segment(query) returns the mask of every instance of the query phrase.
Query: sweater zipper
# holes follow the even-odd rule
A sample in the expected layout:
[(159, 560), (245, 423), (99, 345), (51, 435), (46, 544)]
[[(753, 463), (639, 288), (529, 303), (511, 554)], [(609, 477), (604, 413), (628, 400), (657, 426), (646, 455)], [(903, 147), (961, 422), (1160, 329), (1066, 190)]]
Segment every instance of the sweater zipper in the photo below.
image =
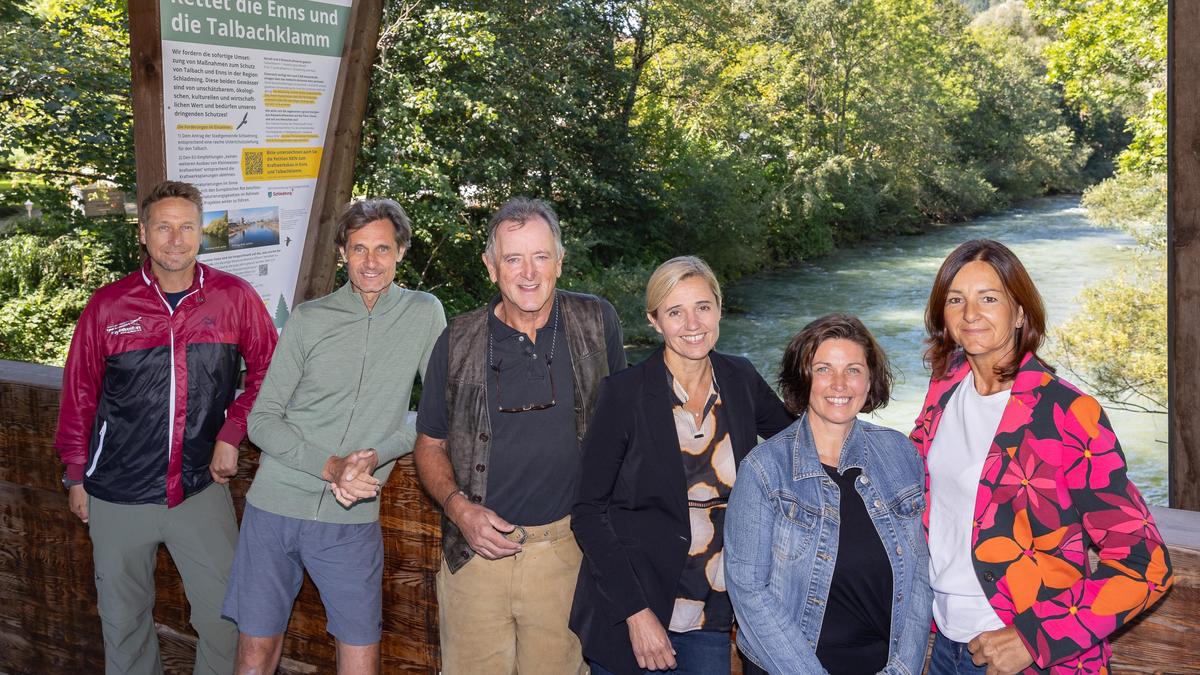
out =
[[(367, 320), (367, 326), (364, 337), (364, 345), (362, 350), (363, 358), (360, 370), (360, 374), (351, 408), (349, 418), (341, 440), (337, 447), (342, 447), (352, 425), (364, 377), (367, 360), (367, 348), (369, 344), (370, 331), (372, 322), (372, 312), (368, 309)], [(313, 517), (315, 521), (319, 516), (325, 493), (323, 489), (318, 504), (317, 514)]]

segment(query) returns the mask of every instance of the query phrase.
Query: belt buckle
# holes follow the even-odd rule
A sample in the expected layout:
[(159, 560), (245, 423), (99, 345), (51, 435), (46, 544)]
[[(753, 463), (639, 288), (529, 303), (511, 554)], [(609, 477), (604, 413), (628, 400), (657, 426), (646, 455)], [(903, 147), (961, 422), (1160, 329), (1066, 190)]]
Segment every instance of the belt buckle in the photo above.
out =
[[(515, 525), (514, 530), (506, 534), (505, 537), (519, 544), (525, 544), (527, 537), (527, 533), (524, 527), (519, 525)], [(514, 540), (511, 536), (515, 534), (519, 534), (518, 538)]]

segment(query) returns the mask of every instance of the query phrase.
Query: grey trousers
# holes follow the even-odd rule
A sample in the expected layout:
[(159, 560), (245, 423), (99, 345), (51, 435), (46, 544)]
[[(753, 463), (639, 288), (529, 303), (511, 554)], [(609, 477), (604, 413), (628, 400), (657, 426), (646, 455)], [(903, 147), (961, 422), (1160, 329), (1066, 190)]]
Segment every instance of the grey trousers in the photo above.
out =
[(159, 544), (165, 544), (182, 578), (191, 611), (190, 622), (199, 636), (194, 673), (227, 675), (233, 672), (238, 632), (234, 623), (221, 617), (221, 604), (229, 577), (238, 533), (236, 516), (227, 485), (212, 485), (173, 508), (155, 504), (117, 504), (89, 497), (89, 531), (92, 542), (99, 611), (102, 625), (107, 675), (157, 675), (163, 672), (153, 615), (155, 596), (154, 572)]

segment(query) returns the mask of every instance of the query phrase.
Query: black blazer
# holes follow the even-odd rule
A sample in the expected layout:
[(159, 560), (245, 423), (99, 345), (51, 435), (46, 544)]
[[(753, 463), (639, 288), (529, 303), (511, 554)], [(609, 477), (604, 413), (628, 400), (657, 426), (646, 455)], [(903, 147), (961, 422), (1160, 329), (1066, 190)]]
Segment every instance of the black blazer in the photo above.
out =
[[(584, 654), (617, 674), (639, 673), (624, 619), (648, 606), (665, 626), (669, 626), (679, 579), (691, 544), (686, 479), (677, 435), (662, 348), (642, 362), (604, 379), (583, 446), (580, 495), (572, 513), (572, 528), (584, 555), (570, 618), (570, 628), (580, 637)], [(731, 444), (738, 465), (756, 444), (758, 436), (768, 438), (789, 426), (794, 418), (747, 359), (711, 351), (710, 358), (728, 419)]]

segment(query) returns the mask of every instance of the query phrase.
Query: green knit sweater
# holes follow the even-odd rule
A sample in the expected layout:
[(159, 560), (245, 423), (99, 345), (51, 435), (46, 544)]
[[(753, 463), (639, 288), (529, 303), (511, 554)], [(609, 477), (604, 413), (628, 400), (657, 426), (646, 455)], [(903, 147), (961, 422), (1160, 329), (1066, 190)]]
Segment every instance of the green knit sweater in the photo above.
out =
[(370, 523), (379, 519), (378, 499), (359, 501), (347, 509), (337, 502), (320, 473), (331, 455), (345, 456), (359, 449), (374, 448), (379, 455), (379, 467), (373, 475), (385, 483), (397, 458), (412, 451), (416, 431), (407, 418), (412, 386), (417, 374), (424, 374), (433, 345), (447, 323), (440, 302), (432, 295), (391, 285), (369, 313), (362, 299), (346, 284), (332, 294), (297, 306), (287, 322), (248, 421), (249, 438), (262, 450), (260, 466), (246, 499), (258, 509), (283, 516), (337, 523)]

